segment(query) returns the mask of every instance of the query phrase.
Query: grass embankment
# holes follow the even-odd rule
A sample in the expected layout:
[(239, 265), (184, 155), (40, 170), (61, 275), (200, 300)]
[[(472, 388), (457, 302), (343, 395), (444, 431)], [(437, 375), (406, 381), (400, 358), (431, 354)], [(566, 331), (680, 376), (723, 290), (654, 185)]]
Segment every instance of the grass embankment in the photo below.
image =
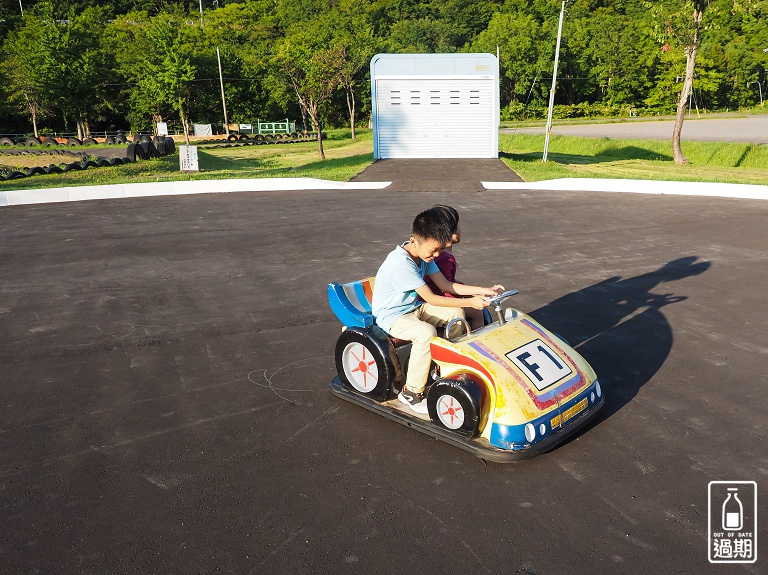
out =
[(630, 139), (588, 138), (565, 136), (551, 136), (548, 163), (542, 163), (544, 135), (502, 134), (499, 139), (502, 160), (526, 181), (536, 181), (560, 178), (606, 178), (764, 184), (768, 184), (768, 145), (683, 141), (682, 148), (690, 164), (678, 166), (673, 161), (671, 141)]
[[(736, 143), (683, 142), (683, 150), (691, 162), (679, 167), (673, 163), (671, 141), (641, 140), (621, 140), (564, 136), (553, 136), (550, 141), (549, 162), (541, 162), (544, 135), (503, 134), (499, 137), (501, 158), (527, 182), (570, 177), (723, 182), (730, 183), (768, 184), (768, 146)], [(372, 132), (360, 129), (357, 140), (351, 140), (349, 130), (330, 130), (324, 144), (327, 159), (319, 162), (316, 140), (297, 143), (219, 147), (201, 145), (198, 149), (200, 173), (180, 173), (178, 155), (117, 166), (75, 171), (62, 174), (40, 175), (12, 181), (0, 181), (0, 190), (45, 188), (143, 182), (208, 179), (283, 177), (309, 177), (346, 182), (372, 162)], [(97, 155), (96, 149), (87, 152)]]
[[(98, 168), (59, 174), (39, 175), (16, 180), (0, 181), (0, 190), (47, 188), (147, 182), (211, 179), (281, 177), (306, 177), (340, 181), (347, 181), (366, 167), (373, 161), (372, 148), (372, 133), (368, 130), (358, 130), (356, 141), (350, 139), (350, 130), (329, 130), (327, 139), (323, 141), (326, 161), (318, 161), (317, 140), (294, 143), (219, 147), (211, 145), (198, 146), (199, 173), (180, 173), (178, 154), (118, 166)], [(11, 158), (12, 165), (32, 156), (6, 156), (6, 162)], [(98, 155), (98, 149), (87, 149), (88, 154)]]

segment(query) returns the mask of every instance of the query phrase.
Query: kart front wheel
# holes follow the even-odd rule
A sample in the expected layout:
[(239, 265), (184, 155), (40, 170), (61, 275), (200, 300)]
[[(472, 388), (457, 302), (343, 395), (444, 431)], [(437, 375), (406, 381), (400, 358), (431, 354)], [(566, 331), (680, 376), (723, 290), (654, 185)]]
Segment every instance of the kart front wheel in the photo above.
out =
[(466, 437), (473, 437), (477, 434), (480, 418), (480, 391), (475, 383), (470, 380), (464, 380), (440, 379), (430, 390), (427, 400), (430, 419), (434, 424)]
[(342, 383), (356, 392), (367, 396), (377, 401), (383, 401), (387, 398), (389, 387), (394, 375), (394, 368), (382, 349), (383, 342), (377, 342), (370, 334), (347, 328), (340, 336), (336, 345), (336, 367)]

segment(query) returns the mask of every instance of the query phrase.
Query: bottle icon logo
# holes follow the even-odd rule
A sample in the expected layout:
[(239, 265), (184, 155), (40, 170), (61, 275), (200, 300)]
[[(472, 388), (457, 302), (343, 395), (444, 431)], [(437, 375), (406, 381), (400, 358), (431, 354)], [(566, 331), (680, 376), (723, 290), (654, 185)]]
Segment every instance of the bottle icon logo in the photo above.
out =
[(724, 531), (740, 531), (743, 527), (743, 519), (744, 513), (742, 504), (738, 497), (738, 488), (727, 488), (728, 494), (722, 506), (722, 527)]
[(758, 528), (757, 482), (753, 481), (710, 481), (708, 487), (708, 558), (711, 563), (755, 563), (757, 559), (758, 541), (757, 542)]

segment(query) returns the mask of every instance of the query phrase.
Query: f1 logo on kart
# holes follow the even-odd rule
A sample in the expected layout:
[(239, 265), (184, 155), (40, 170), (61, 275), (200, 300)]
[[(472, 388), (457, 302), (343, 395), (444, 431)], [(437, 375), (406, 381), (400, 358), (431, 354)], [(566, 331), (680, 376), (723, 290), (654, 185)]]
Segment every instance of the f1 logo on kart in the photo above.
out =
[(506, 354), (507, 358), (515, 364), (530, 380), (537, 390), (541, 391), (574, 373), (569, 365), (561, 358), (541, 339), (536, 339)]

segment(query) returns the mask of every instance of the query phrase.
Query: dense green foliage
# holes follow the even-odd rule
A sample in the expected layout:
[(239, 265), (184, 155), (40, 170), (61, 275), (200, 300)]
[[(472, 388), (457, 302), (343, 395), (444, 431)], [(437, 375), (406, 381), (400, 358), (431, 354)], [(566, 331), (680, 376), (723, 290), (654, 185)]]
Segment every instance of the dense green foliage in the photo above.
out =
[[(22, 0), (23, 18), (16, 0), (4, 0), (0, 6), (0, 133), (30, 133), (34, 121), (41, 132), (99, 132), (118, 129), (149, 130), (161, 118), (179, 131), (185, 122), (219, 123), (223, 122), (216, 48), (220, 48), (229, 120), (235, 122), (289, 118), (316, 125), (343, 126), (357, 121), (366, 123), (370, 114), (368, 60), (378, 52), (499, 52), (502, 78), (501, 99), (503, 119), (542, 116), (547, 102), (560, 0), (154, 0)], [(673, 113), (686, 60), (682, 35), (688, 0), (573, 0), (569, 5), (563, 31), (556, 114), (560, 117)], [(768, 0), (710, 0), (705, 16), (691, 102), (698, 109), (720, 110), (756, 106), (768, 92)]]

